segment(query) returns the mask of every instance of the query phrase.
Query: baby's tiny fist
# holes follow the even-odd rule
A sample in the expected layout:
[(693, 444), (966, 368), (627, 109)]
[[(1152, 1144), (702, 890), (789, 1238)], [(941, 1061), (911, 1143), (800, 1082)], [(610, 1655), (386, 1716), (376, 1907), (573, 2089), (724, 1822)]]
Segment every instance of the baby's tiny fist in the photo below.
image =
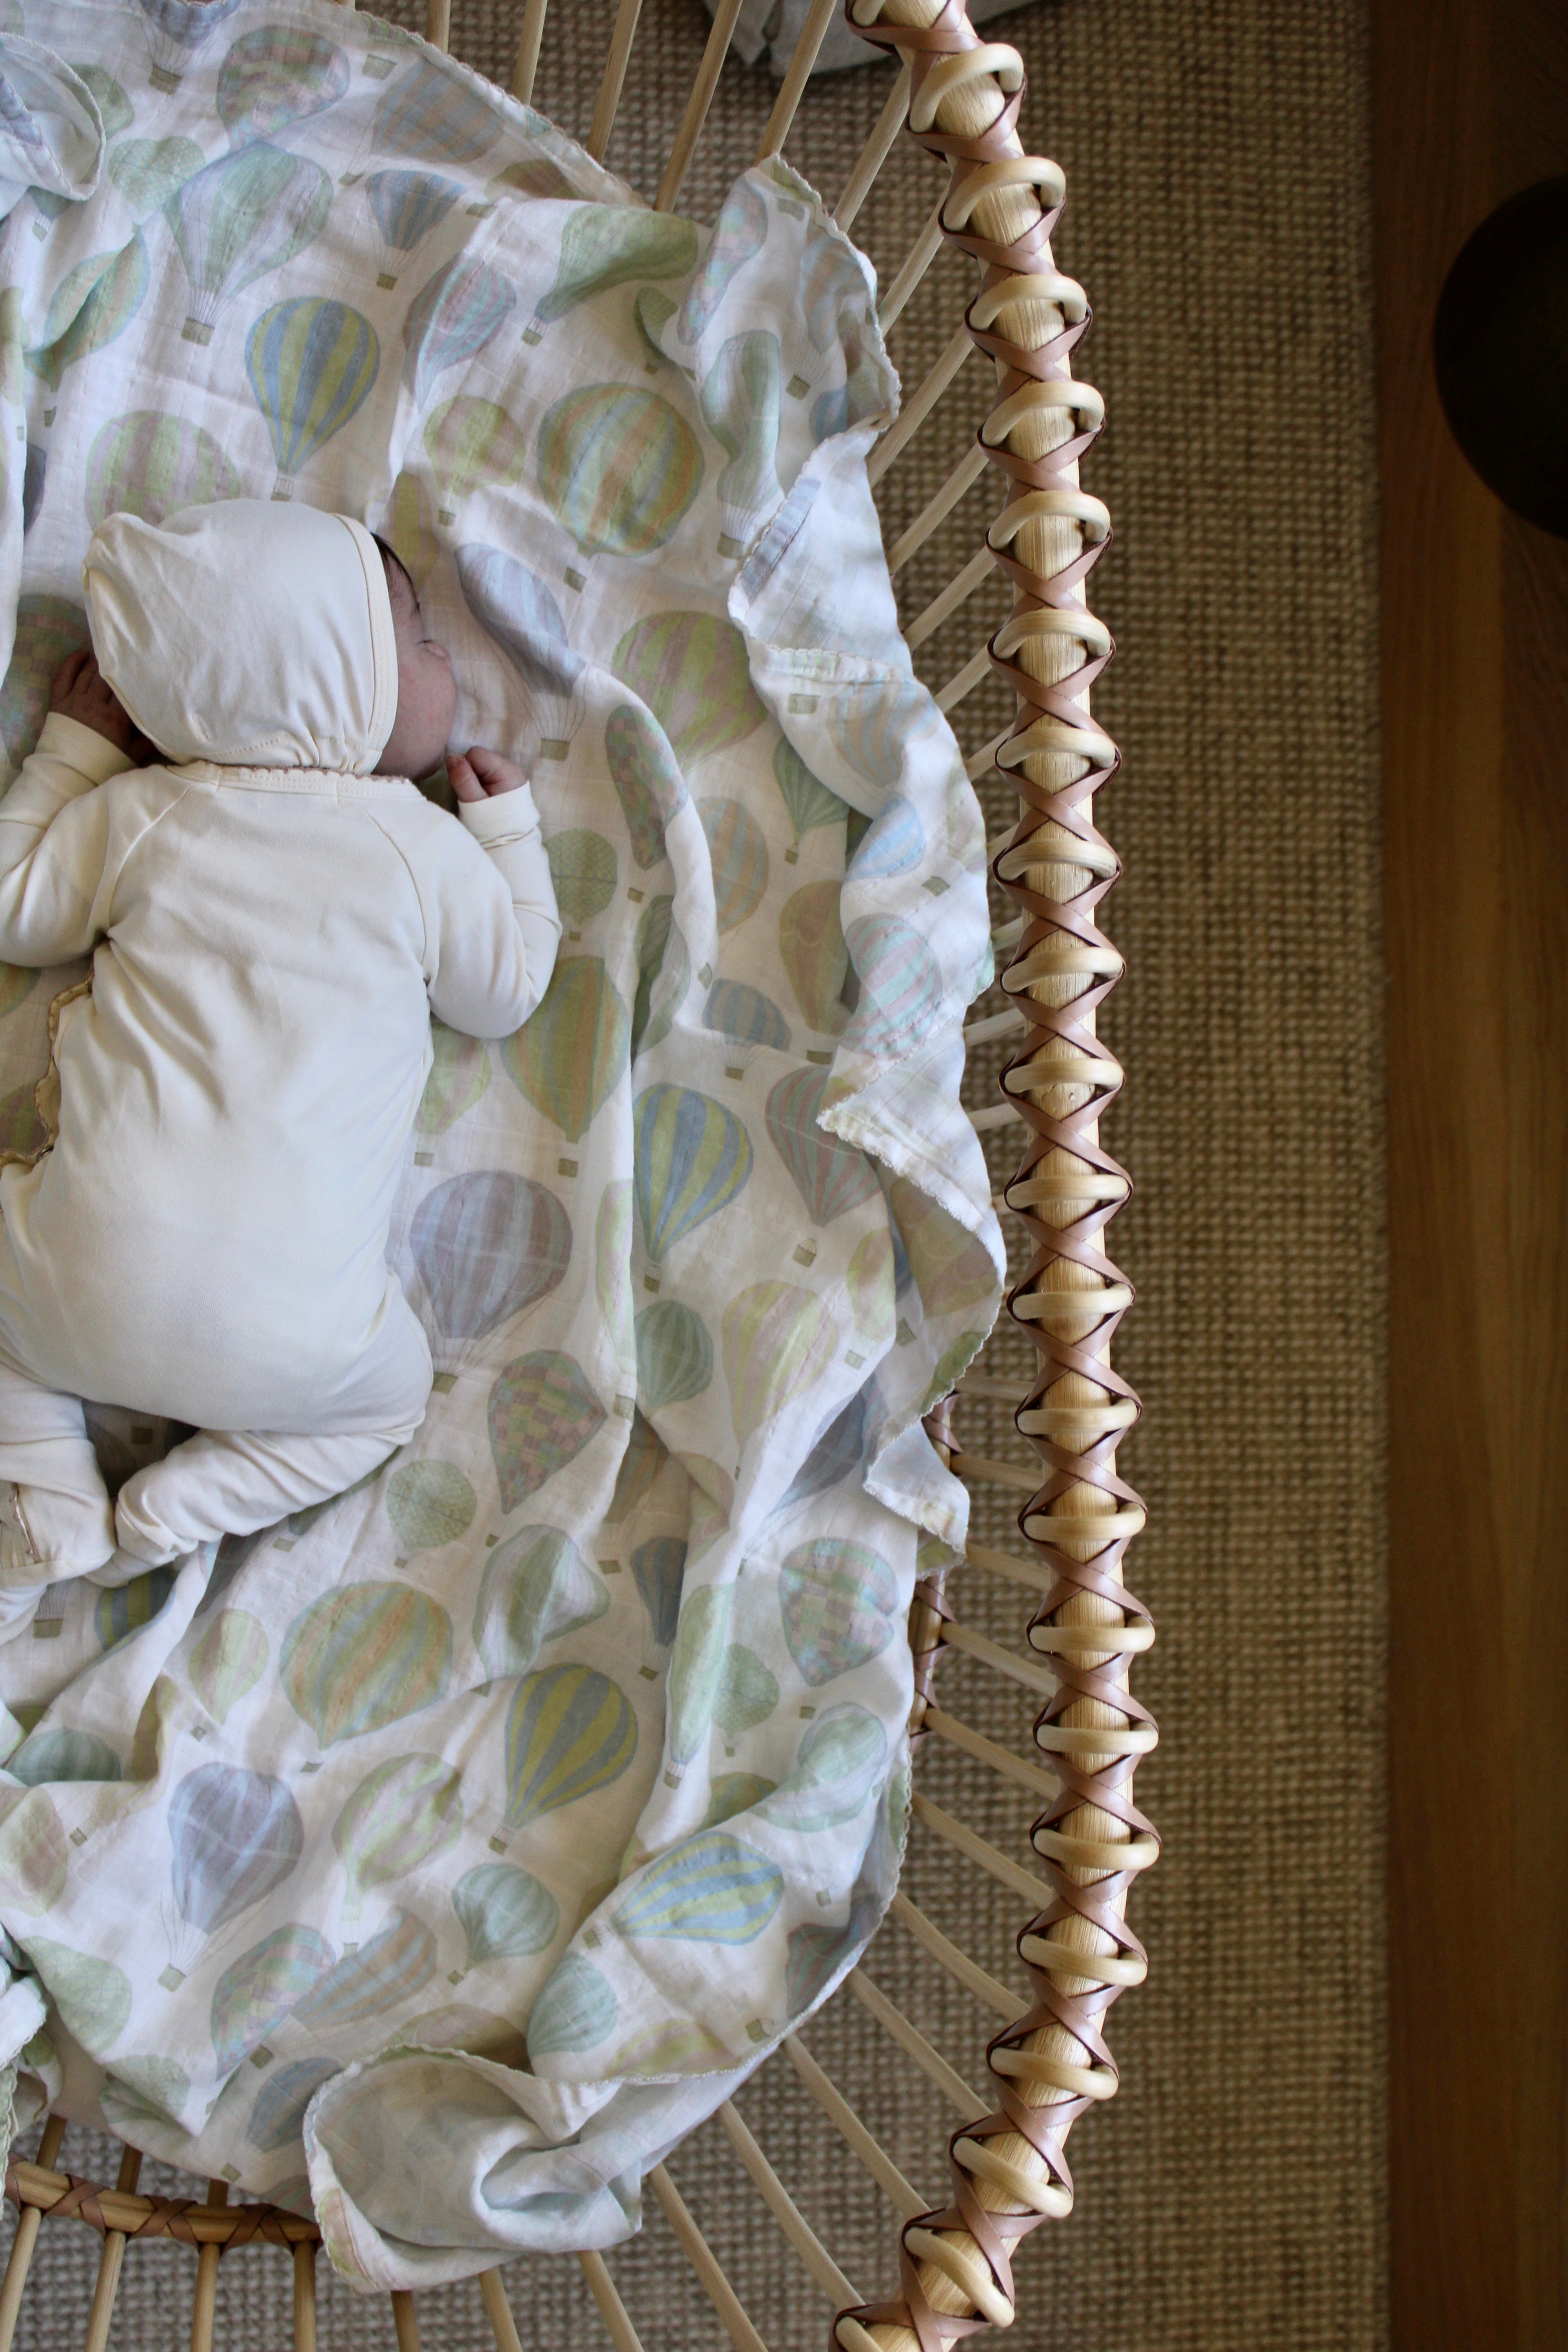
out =
[(521, 768), (504, 756), (479, 746), (472, 746), (468, 755), (453, 754), (447, 759), (447, 773), (458, 802), (473, 803), (521, 788), (528, 781)]
[(131, 718), (100, 674), (94, 654), (86, 650), (68, 656), (57, 671), (52, 684), (49, 711), (68, 717), (104, 738), (122, 751), (129, 750), (135, 730)]

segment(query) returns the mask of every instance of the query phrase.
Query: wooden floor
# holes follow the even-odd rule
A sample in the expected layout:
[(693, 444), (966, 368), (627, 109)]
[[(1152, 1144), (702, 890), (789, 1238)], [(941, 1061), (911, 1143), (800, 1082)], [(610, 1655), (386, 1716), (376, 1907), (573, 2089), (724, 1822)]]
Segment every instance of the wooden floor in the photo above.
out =
[(1514, 521), (1491, 501), (1447, 437), (1428, 361), (1432, 312), (1447, 268), (1468, 232), (1507, 194), (1568, 168), (1568, 6), (1561, 0), (1373, 0), (1383, 499), (1383, 659), (1387, 847), (1393, 1477), (1391, 1761), (1393, 2342), (1399, 2352), (1560, 2352), (1568, 2343), (1568, 544)]

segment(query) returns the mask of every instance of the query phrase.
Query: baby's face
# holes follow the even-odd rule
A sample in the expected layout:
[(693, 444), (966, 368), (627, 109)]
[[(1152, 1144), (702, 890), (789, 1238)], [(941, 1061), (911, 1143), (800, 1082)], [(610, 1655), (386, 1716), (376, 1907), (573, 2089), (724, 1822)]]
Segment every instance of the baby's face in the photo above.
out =
[(416, 596), (408, 579), (395, 564), (385, 565), (395, 630), (398, 664), (398, 697), (394, 727), (378, 760), (378, 773), (419, 778), (437, 766), (446, 751), (455, 715), (457, 690), (447, 650), (427, 635)]

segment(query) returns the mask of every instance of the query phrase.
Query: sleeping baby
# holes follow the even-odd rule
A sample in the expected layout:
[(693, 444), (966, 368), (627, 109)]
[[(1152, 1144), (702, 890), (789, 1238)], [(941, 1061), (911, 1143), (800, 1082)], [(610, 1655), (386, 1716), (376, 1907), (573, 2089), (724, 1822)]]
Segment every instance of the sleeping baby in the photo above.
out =
[[(227, 1532), (245, 1533), (346, 1489), (420, 1425), (433, 1377), (426, 1339), (385, 1259), (394, 1200), (431, 1057), (430, 1015), (479, 1038), (506, 1035), (526, 1020), (550, 979), (561, 928), (531, 792), (515, 765), (481, 749), (447, 761), (460, 823), (408, 782), (439, 761), (455, 713), (456, 685), (404, 571), (358, 521), (300, 507), (240, 500), (177, 513), (160, 529), (119, 513), (92, 540), (83, 571), (95, 656), (76, 656), (60, 670), (39, 742), (0, 805), (0, 959), (43, 967), (91, 954), (92, 976), (52, 1008), (53, 1066), (38, 1095), (51, 1144), (0, 1175), (0, 1639), (20, 1629), (48, 1581), (83, 1573), (114, 1583)], [(131, 1478), (111, 1506), (85, 1427), (83, 1397), (188, 1423), (197, 1433)], [(155, 749), (156, 764), (132, 764), (135, 735)]]

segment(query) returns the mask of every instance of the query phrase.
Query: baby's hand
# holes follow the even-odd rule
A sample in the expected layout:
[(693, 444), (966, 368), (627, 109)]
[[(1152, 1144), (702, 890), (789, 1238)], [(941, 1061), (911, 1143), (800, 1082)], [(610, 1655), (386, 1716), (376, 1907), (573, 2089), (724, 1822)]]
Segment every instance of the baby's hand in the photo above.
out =
[(136, 732), (133, 721), (100, 674), (95, 656), (89, 650), (68, 656), (54, 675), (49, 703), (49, 710), (68, 717), (106, 739), (122, 751), (131, 751)]
[(447, 774), (456, 796), (460, 803), (475, 803), (521, 788), (528, 782), (522, 771), (512, 761), (499, 753), (474, 745), (468, 755), (449, 754), (447, 762)]

